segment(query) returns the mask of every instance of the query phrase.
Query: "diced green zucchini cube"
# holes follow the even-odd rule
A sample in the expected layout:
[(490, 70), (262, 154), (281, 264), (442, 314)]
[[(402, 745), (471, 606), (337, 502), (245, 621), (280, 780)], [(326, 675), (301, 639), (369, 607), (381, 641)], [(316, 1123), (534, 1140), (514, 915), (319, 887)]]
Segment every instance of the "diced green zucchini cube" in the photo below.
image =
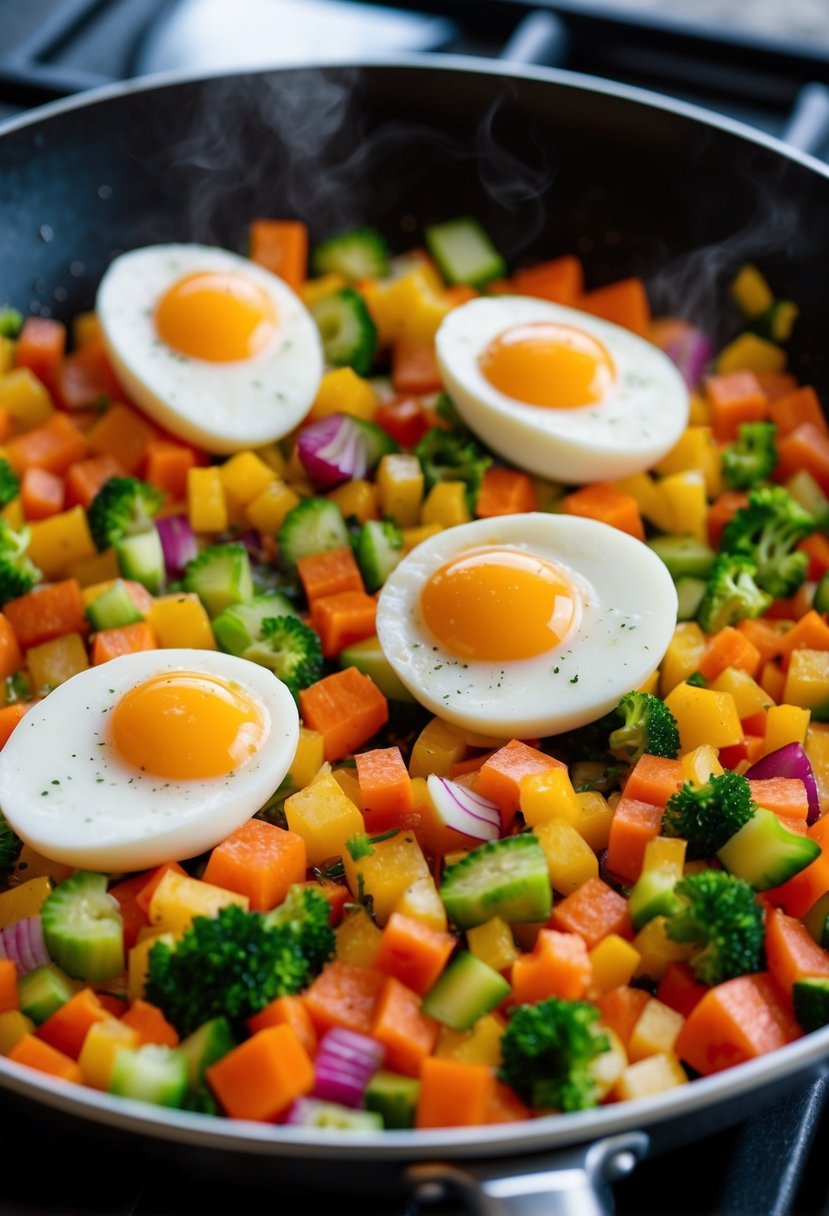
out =
[(445, 869), (440, 892), (447, 914), (456, 925), (463, 929), (476, 926), (497, 915), (509, 923), (545, 922), (551, 914), (552, 894), (547, 859), (536, 837), (528, 833), (488, 842), (474, 849), (458, 862)]
[(253, 644), (262, 640), (262, 621), (283, 616), (298, 616), (297, 611), (284, 595), (277, 593), (256, 596), (243, 603), (233, 605), (217, 615), (212, 621), (213, 632), (221, 649), (239, 657)]
[(795, 1015), (803, 1030), (808, 1033), (829, 1024), (829, 977), (808, 977), (797, 981), (793, 984), (792, 995)]
[(420, 1083), (417, 1079), (382, 1069), (375, 1073), (369, 1082), (365, 1094), (366, 1109), (381, 1114), (385, 1129), (406, 1129), (414, 1126), (416, 1108), (420, 1090)]
[(229, 1023), (225, 1017), (220, 1016), (205, 1023), (181, 1042), (178, 1049), (184, 1056), (187, 1064), (188, 1084), (191, 1091), (197, 1091), (202, 1082), (206, 1069), (231, 1051), (237, 1044)]
[(154, 595), (159, 594), (163, 588), (166, 572), (163, 551), (158, 531), (154, 527), (147, 531), (119, 539), (113, 546), (121, 575), (140, 583)]
[(660, 557), (674, 580), (687, 576), (703, 579), (710, 573), (716, 554), (708, 545), (689, 535), (665, 535), (655, 537), (648, 542), (649, 547)]
[(363, 674), (369, 676), (380, 691), (392, 701), (414, 704), (415, 699), (395, 673), (382, 650), (379, 640), (376, 636), (360, 642), (352, 644), (342, 650), (338, 658), (341, 668), (354, 667)]
[(478, 1019), (501, 1003), (510, 992), (510, 985), (502, 975), (471, 953), (462, 951), (449, 964), (425, 997), (422, 1004), (423, 1012), (444, 1025), (459, 1031), (469, 1030)]
[(506, 274), (506, 262), (476, 218), (462, 217), (425, 228), (426, 245), (448, 284), (468, 284), (474, 287), (479, 287)]
[(188, 1066), (186, 1056), (179, 1050), (155, 1044), (145, 1044), (135, 1050), (123, 1049), (117, 1053), (110, 1077), (109, 1092), (120, 1096), (139, 1100), (165, 1107), (180, 1108), (184, 1103), (188, 1086)]
[(113, 584), (93, 600), (86, 608), (86, 614), (93, 630), (97, 631), (118, 628), (134, 623), (140, 622), (143, 618), (123, 581), (117, 579)]
[(20, 1008), (23, 1013), (38, 1025), (45, 1021), (68, 1001), (75, 991), (70, 979), (52, 963), (37, 968), (20, 977), (18, 981), (18, 995)]
[(816, 841), (788, 830), (773, 812), (763, 808), (757, 808), (752, 818), (735, 833), (716, 854), (725, 869), (748, 882), (755, 890), (762, 891), (782, 884), (808, 866), (820, 853), (820, 846)]

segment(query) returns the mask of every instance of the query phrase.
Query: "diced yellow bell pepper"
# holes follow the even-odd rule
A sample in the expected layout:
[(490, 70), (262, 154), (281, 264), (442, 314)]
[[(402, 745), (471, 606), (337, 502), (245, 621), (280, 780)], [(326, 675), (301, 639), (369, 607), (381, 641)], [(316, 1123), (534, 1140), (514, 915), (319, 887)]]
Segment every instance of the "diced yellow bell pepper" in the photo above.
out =
[(700, 470), (688, 470), (663, 477), (657, 485), (671, 513), (672, 521), (671, 532), (692, 536), (704, 544), (708, 541), (707, 519), (708, 511), (705, 477)]
[(700, 392), (692, 392), (690, 396), (689, 421), (689, 425), (702, 426), (710, 425), (711, 420), (711, 410), (710, 405), (706, 398)]
[(673, 1052), (677, 1037), (686, 1019), (682, 1015), (655, 998), (651, 998), (644, 1007), (632, 1030), (627, 1046), (628, 1056), (631, 1063), (660, 1053), (665, 1054)]
[(181, 647), (213, 650), (217, 649), (209, 617), (196, 593), (176, 592), (156, 598), (148, 611), (146, 618), (154, 632), (159, 648), (177, 648)]
[(187, 929), (195, 916), (215, 916), (221, 908), (235, 904), (248, 911), (249, 905), (248, 897), (178, 873), (171, 869), (166, 871), (153, 893), (149, 908), (149, 919), (152, 925), (161, 926), (164, 931), (182, 932)]
[(437, 291), (429, 274), (419, 266), (409, 272), (386, 282), (375, 282), (367, 286), (364, 295), (368, 308), (377, 327), (380, 343), (386, 345), (399, 338), (406, 338), (416, 343), (425, 344), (432, 340), (441, 322), (451, 308), (451, 301), (441, 292)]
[(719, 447), (714, 439), (711, 427), (704, 425), (689, 425), (673, 448), (656, 466), (656, 472), (661, 476), (694, 470), (701, 472), (704, 478), (707, 497), (714, 500), (722, 490), (721, 454)]
[(393, 837), (375, 842), (371, 848), (371, 853), (355, 861), (346, 848), (343, 858), (347, 883), (355, 899), (364, 895), (371, 897), (377, 923), (383, 927), (410, 884), (421, 878), (430, 878), (427, 862), (414, 835), (409, 832), (401, 832)]
[(711, 775), (721, 775), (724, 770), (719, 761), (717, 748), (709, 744), (702, 745), (681, 756), (682, 780), (691, 782), (696, 785), (706, 785)]
[(664, 700), (676, 719), (680, 734), (682, 752), (689, 752), (706, 742), (717, 748), (732, 746), (740, 742), (743, 737), (742, 726), (731, 694), (681, 683), (671, 690)]
[(433, 773), (442, 777), (448, 776), (450, 767), (464, 758), (467, 747), (462, 730), (438, 718), (433, 718), (422, 730), (412, 749), (409, 766), (409, 773), (412, 778), (425, 777)]
[(356, 907), (347, 913), (335, 930), (337, 959), (351, 965), (367, 968), (373, 967), (379, 949), (382, 932), (362, 907)]
[(758, 680), (760, 685), (774, 703), (782, 702), (785, 683), (785, 674), (774, 660), (768, 660), (761, 669)]
[(322, 299), (338, 291), (347, 286), (347, 281), (344, 276), (336, 272), (332, 272), (306, 280), (299, 289), (299, 293), (306, 308), (311, 308)]
[(767, 713), (763, 749), (764, 756), (790, 743), (804, 744), (810, 721), (811, 710), (791, 704), (781, 704), (770, 708)]
[(639, 472), (613, 482), (617, 488), (631, 495), (635, 499), (643, 517), (661, 531), (670, 532), (673, 527), (673, 513), (662, 491), (649, 473)]
[(687, 1083), (689, 1079), (676, 1055), (657, 1054), (629, 1065), (625, 1069), (612, 1091), (612, 1096), (621, 1101), (649, 1097)]
[(25, 521), (21, 498), (17, 495), (1, 509), (0, 515), (9, 525), (13, 530), (18, 531), (22, 528)]
[(290, 769), (290, 775), (293, 787), (297, 790), (309, 785), (318, 774), (324, 762), (324, 745), (322, 736), (319, 732), (300, 726), (299, 740)]
[(35, 1023), (19, 1010), (9, 1010), (0, 1014), (0, 1054), (8, 1055), (17, 1042), (26, 1035), (35, 1033)]
[(757, 267), (752, 264), (746, 264), (741, 267), (730, 286), (731, 295), (741, 312), (747, 319), (752, 320), (760, 316), (771, 308), (774, 302), (774, 296), (766, 280)]
[(393, 453), (382, 456), (376, 474), (379, 508), (382, 515), (390, 517), (402, 528), (410, 528), (418, 524), (424, 497), (424, 476), (420, 463), (415, 456), (402, 453)]
[(572, 825), (563, 819), (551, 818), (538, 825), (534, 831), (547, 860), (552, 888), (564, 895), (571, 894), (590, 878), (598, 876), (598, 860), (594, 852)]
[(778, 372), (784, 370), (787, 362), (786, 352), (780, 347), (750, 332), (746, 332), (740, 335), (721, 351), (714, 362), (717, 373), (722, 374), (740, 370), (747, 370), (755, 372)]
[(74, 315), (71, 328), (73, 346), (78, 347), (95, 338), (100, 337), (102, 331), (100, 319), (95, 311), (88, 311)]
[(287, 461), (278, 444), (274, 442), (255, 449), (255, 453), (261, 461), (267, 465), (276, 475), (278, 479), (284, 480), (287, 468)]
[(591, 1062), (588, 1069), (596, 1087), (596, 1100), (601, 1101), (611, 1092), (620, 1079), (628, 1063), (627, 1054), (623, 1043), (616, 1033), (609, 1028), (604, 1027), (602, 1032), (606, 1034), (610, 1044), (609, 1049), (595, 1057)]
[(328, 493), (329, 498), (337, 504), (344, 518), (354, 517), (361, 523), (379, 518), (379, 490), (375, 484), (363, 479), (354, 479)]
[(579, 804), (579, 816), (572, 824), (589, 846), (597, 853), (607, 846), (614, 811), (608, 801), (599, 791), (578, 791), (576, 797)]
[(654, 670), (639, 687), (639, 691), (648, 693), (654, 695), (658, 695), (660, 674), (658, 669)]
[(417, 878), (407, 886), (394, 906), (394, 911), (440, 932), (447, 931), (447, 918), (445, 909), (431, 874), (425, 874)]
[(676, 627), (675, 632), (660, 666), (660, 695), (664, 698), (675, 687), (697, 670), (707, 643), (704, 633), (696, 622), (679, 622)]
[(421, 510), (421, 523), (427, 525), (436, 523), (445, 528), (453, 527), (470, 521), (471, 517), (466, 499), (466, 487), (464, 482), (447, 480), (435, 484), (425, 498)]
[(674, 874), (677, 880), (683, 876), (687, 843), (683, 838), (658, 836), (647, 842), (644, 852), (642, 870), (642, 874), (655, 870), (659, 870)]
[(634, 938), (632, 944), (641, 957), (635, 973), (636, 977), (646, 976), (656, 981), (660, 980), (670, 962), (685, 962), (690, 958), (695, 948), (693, 944), (675, 942), (667, 936), (665, 916), (657, 916), (650, 920)]
[(581, 819), (582, 809), (566, 768), (552, 768), (525, 776), (519, 783), (519, 803), (521, 811), (527, 824), (534, 827), (554, 817), (561, 818), (574, 825)]
[(171, 948), (175, 947), (176, 936), (169, 932), (159, 932), (152, 929), (140, 938), (129, 952), (127, 962), (127, 994), (130, 1001), (138, 1000), (144, 997), (150, 949), (158, 942), (162, 942)]
[(470, 1032), (460, 1032), (457, 1042), (451, 1043), (447, 1035), (444, 1039), (444, 1049), (445, 1057), (468, 1063), (484, 1064), (497, 1069), (502, 1061), (501, 1042), (506, 1026), (505, 1020), (495, 1013), (483, 1015), (476, 1021)]
[(326, 372), (323, 376), (314, 401), (307, 417), (308, 421), (316, 420), (334, 413), (342, 413), (368, 421), (373, 421), (378, 407), (378, 401), (372, 385), (348, 367), (342, 367)]
[(191, 467), (187, 474), (187, 506), (189, 523), (195, 532), (221, 532), (228, 528), (228, 512), (219, 466)]
[(83, 589), (101, 583), (113, 582), (119, 575), (119, 568), (114, 549), (108, 548), (102, 552), (69, 566), (66, 574), (77, 579)]
[(0, 930), (20, 920), (39, 915), (43, 904), (52, 890), (52, 883), (49, 877), (44, 875), (27, 881), (0, 894)]
[(589, 953), (592, 969), (591, 983), (597, 994), (603, 994), (617, 987), (627, 985), (633, 977), (640, 962), (640, 955), (630, 943), (616, 934), (609, 934), (598, 943)]
[(284, 809), (289, 829), (305, 841), (309, 865), (314, 866), (343, 853), (347, 838), (365, 831), (364, 817), (342, 790), (333, 775), (329, 773), (288, 797), (285, 802)]
[(788, 704), (810, 710), (823, 706), (829, 706), (829, 651), (801, 648), (792, 652), (784, 686), (783, 701)]
[(230, 518), (237, 521), (241, 520), (245, 508), (267, 488), (276, 478), (275, 472), (257, 455), (251, 451), (241, 451), (233, 455), (223, 464), (219, 466), (219, 474)]
[(27, 662), (35, 689), (53, 688), (89, 667), (85, 640), (77, 633), (70, 633), (30, 648), (27, 652)]
[(104, 1021), (94, 1023), (86, 1033), (78, 1060), (85, 1084), (105, 1092), (108, 1090), (112, 1070), (118, 1053), (125, 1049), (135, 1049), (141, 1044), (138, 1032), (114, 1017)]
[(47, 577), (56, 578), (64, 575), (71, 566), (95, 557), (97, 551), (90, 531), (86, 513), (82, 506), (78, 505), (43, 520), (33, 522), (30, 526), (31, 532), (28, 555)]
[(729, 667), (723, 670), (708, 686), (716, 691), (728, 692), (733, 696), (739, 717), (743, 719), (751, 717), (758, 713), (767, 711), (774, 703), (767, 692), (752, 678), (748, 671), (739, 668)]
[(41, 381), (27, 368), (17, 368), (0, 377), (0, 408), (6, 410), (9, 416), (13, 433), (17, 433), (29, 430), (43, 422), (50, 416), (54, 409), (50, 395)]
[(404, 556), (410, 552), (419, 544), (442, 531), (444, 529), (438, 524), (431, 524), (403, 529), (403, 554)]
[(361, 813), (363, 809), (361, 790), (357, 779), (353, 771), (346, 768), (339, 768), (332, 771), (332, 776), (342, 792)]
[(300, 502), (300, 496), (282, 480), (274, 479), (245, 507), (247, 521), (265, 535), (272, 535), (276, 533), (288, 512)]
[(494, 917), (482, 924), (467, 930), (467, 942), (470, 952), (495, 971), (503, 971), (513, 963), (518, 954), (510, 925), (499, 917)]
[(13, 339), (4, 336), (0, 336), (0, 376), (4, 375), (12, 370), (14, 366), (16, 343)]
[(810, 723), (806, 736), (805, 749), (812, 766), (817, 786), (821, 817), (829, 811), (829, 724), (819, 723)]

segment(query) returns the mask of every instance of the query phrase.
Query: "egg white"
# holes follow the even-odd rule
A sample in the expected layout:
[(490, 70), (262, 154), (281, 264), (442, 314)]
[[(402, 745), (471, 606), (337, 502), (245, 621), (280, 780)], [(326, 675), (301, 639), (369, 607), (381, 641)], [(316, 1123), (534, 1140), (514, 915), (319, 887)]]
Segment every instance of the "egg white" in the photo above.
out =
[[(298, 741), (298, 714), (290, 691), (266, 668), (224, 653), (184, 649), (168, 649), (123, 656), (89, 669), (64, 682), (27, 713), (0, 754), (0, 806), (12, 827), (24, 841), (46, 857), (80, 868), (113, 872), (143, 869), (171, 860), (194, 856), (216, 845), (250, 818), (275, 791), (292, 763)], [(108, 741), (107, 727), (111, 711), (126, 692), (151, 676), (179, 670), (208, 673), (238, 683), (258, 705), (269, 732), (261, 748), (232, 774), (208, 780), (174, 780), (142, 773), (123, 761)]]
[[(223, 249), (196, 245), (174, 244), (137, 248), (116, 258), (102, 277), (95, 305), (108, 353), (116, 373), (129, 397), (153, 419), (175, 435), (210, 452), (224, 454), (265, 444), (283, 437), (298, 425), (312, 404), (323, 372), (323, 353), (318, 327), (300, 299), (286, 283), (258, 264)], [(155, 329), (154, 316), (158, 301), (171, 286), (186, 275), (203, 271), (223, 271), (241, 275), (268, 293), (279, 323), (273, 342), (251, 359), (228, 362), (214, 362), (192, 358), (165, 345)]]
[[(642, 685), (658, 666), (674, 633), (677, 607), (676, 589), (662, 561), (643, 543), (605, 524), (577, 517), (530, 513), (471, 522), (442, 532), (418, 545), (392, 572), (379, 595), (376, 630), (384, 653), (400, 680), (426, 709), (455, 725), (494, 736), (529, 738), (552, 735), (581, 726), (613, 708), (625, 693)], [(537, 657), (501, 663), (462, 659), (442, 646), (424, 623), (419, 604), (421, 589), (433, 573), (454, 555), (489, 546), (506, 546), (545, 558), (565, 570), (582, 597), (580, 622), (559, 645)], [(521, 621), (515, 620), (510, 627), (520, 631)]]
[[(465, 423), (501, 457), (536, 475), (570, 484), (613, 480), (653, 466), (674, 446), (689, 421), (689, 393), (680, 373), (664, 353), (629, 330), (580, 311), (530, 297), (500, 296), (471, 300), (448, 313), (436, 334), (436, 352), (445, 387)], [(483, 375), (478, 360), (492, 340), (511, 327), (545, 320), (584, 330), (604, 345), (616, 366), (617, 380), (603, 402), (578, 408), (553, 409), (524, 404), (499, 392)]]

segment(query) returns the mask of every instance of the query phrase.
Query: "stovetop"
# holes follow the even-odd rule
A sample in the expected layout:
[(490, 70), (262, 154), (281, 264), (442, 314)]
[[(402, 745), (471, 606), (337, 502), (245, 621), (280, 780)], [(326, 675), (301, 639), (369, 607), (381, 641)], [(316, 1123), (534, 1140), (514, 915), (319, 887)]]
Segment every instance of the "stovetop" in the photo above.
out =
[[(406, 11), (396, 27), (387, 10), (345, 4), (337, 38), (365, 39), (368, 49), (454, 51), (493, 57), (505, 51), (650, 87), (719, 110), (779, 136), (792, 129), (794, 114), (817, 152), (829, 155), (829, 4), (826, 0), (744, 1), (740, 28), (730, 18), (715, 36), (692, 18), (705, 13), (715, 22), (730, 12), (725, 0), (634, 0), (631, 13), (620, 0), (539, 0), (540, 24), (522, 0), (402, 0)], [(70, 1128), (0, 1092), (0, 1216), (323, 1216), (410, 1216), (404, 1198), (376, 1199), (367, 1192), (350, 1196), (313, 1170), (313, 1189), (287, 1190), (275, 1168), (271, 1180), (241, 1168), (228, 1177), (213, 1154), (179, 1159), (161, 1144), (110, 1136), (89, 1124)], [(820, 1080), (726, 1132), (721, 1131), (645, 1162), (614, 1189), (620, 1216), (829, 1216), (829, 1183), (820, 1146), (829, 1140), (829, 1080)], [(131, 76), (141, 69), (188, 66), (211, 67), (212, 48), (200, 44), (206, 0), (141, 0), (0, 0), (0, 121), (61, 93)], [(796, 32), (815, 22), (812, 38), (784, 42), (777, 10), (797, 6)], [(230, 9), (244, 17), (259, 0), (214, 0), (210, 18), (222, 23)], [(282, 59), (303, 54), (298, 24), (293, 38), (281, 39)], [(257, 53), (234, 39), (234, 55)], [(436, 1216), (455, 1216), (454, 1208), (430, 1207)], [(307, 7), (321, 0), (292, 0)]]

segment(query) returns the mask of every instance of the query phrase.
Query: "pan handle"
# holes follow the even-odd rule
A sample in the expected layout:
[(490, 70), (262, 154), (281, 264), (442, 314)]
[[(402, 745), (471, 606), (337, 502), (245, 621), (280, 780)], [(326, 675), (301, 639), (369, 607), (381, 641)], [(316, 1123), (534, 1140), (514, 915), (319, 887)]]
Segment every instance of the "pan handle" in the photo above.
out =
[(404, 1182), (417, 1211), (437, 1202), (456, 1201), (471, 1216), (608, 1216), (613, 1210), (611, 1184), (630, 1173), (647, 1152), (649, 1142), (646, 1133), (635, 1132), (602, 1139), (589, 1145), (566, 1150), (549, 1157), (528, 1157), (484, 1165), (477, 1162), (451, 1163), (418, 1163), (407, 1168)]

